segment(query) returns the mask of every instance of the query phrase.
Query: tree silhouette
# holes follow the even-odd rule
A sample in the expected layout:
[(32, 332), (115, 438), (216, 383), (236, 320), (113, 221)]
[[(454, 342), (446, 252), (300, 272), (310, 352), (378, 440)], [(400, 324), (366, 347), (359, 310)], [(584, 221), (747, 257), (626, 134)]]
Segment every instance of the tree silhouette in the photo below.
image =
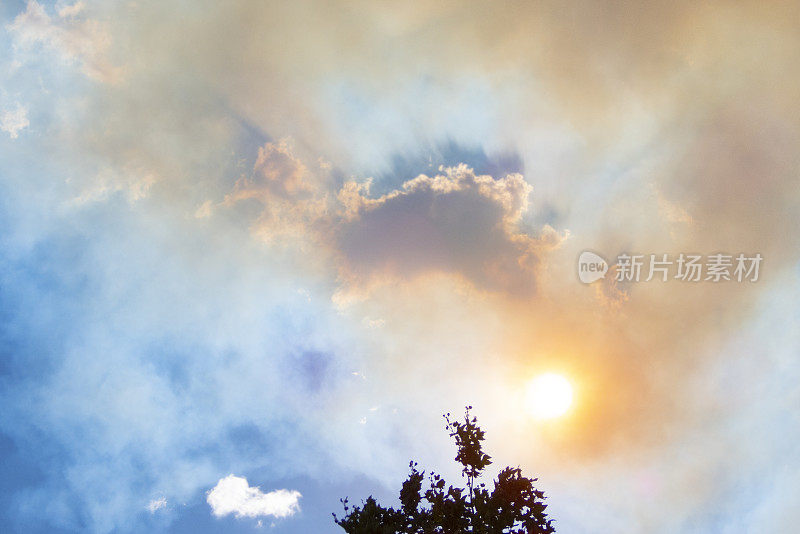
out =
[(347, 498), (341, 500), (345, 515), (340, 519), (333, 513), (335, 522), (349, 534), (456, 534), (460, 533), (491, 534), (546, 534), (555, 532), (552, 519), (547, 518), (544, 493), (532, 486), (538, 479), (524, 477), (519, 468), (507, 467), (500, 472), (491, 491), (479, 479), (484, 469), (491, 464), (491, 457), (482, 451), (484, 432), (477, 424), (477, 419), (470, 415), (471, 406), (467, 406), (464, 421), (453, 420), (449, 413), (445, 415), (446, 427), (458, 450), (455, 460), (462, 465), (462, 475), (466, 480), (466, 489), (450, 485), (439, 475), (433, 472), (427, 477), (429, 487), (423, 492), (424, 471), (419, 471), (417, 462), (409, 462), (410, 474), (400, 490), (400, 508), (382, 507), (371, 495), (359, 506), (350, 505)]

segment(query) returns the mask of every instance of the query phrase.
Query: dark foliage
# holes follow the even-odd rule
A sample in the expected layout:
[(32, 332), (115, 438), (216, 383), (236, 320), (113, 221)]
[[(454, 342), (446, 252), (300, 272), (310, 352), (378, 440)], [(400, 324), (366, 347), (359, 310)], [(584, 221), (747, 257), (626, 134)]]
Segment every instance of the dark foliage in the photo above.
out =
[(410, 462), (410, 474), (400, 490), (400, 508), (382, 507), (370, 496), (359, 506), (350, 505), (347, 499), (342, 499), (345, 515), (340, 520), (334, 513), (334, 520), (349, 534), (448, 534), (469, 533), (492, 534), (546, 534), (555, 532), (553, 520), (547, 518), (544, 493), (533, 486), (537, 479), (524, 477), (519, 468), (508, 467), (502, 470), (494, 481), (492, 490), (478, 480), (485, 468), (491, 464), (491, 458), (481, 450), (484, 433), (477, 424), (477, 418), (469, 416), (471, 407), (467, 407), (464, 421), (452, 420), (449, 413), (445, 415), (446, 428), (455, 441), (458, 451), (455, 459), (463, 467), (462, 474), (466, 481), (466, 488), (459, 488), (449, 484), (439, 475), (433, 472), (427, 477), (428, 488), (422, 491), (426, 473), (418, 471), (416, 462)]

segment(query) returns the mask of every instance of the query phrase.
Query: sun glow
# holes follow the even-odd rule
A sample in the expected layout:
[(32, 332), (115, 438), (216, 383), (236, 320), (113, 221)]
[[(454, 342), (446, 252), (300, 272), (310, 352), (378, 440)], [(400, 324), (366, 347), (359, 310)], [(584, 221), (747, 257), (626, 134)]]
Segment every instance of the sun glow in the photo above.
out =
[(573, 390), (569, 381), (561, 375), (553, 373), (545, 373), (536, 377), (528, 383), (526, 394), (526, 407), (529, 413), (538, 419), (550, 419), (562, 416), (567, 412), (573, 402)]

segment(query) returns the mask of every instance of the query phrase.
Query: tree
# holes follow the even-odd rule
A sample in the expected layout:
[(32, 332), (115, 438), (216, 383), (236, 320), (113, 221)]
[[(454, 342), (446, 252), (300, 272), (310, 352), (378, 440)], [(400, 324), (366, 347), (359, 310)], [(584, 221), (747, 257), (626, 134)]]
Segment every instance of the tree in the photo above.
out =
[(371, 495), (360, 506), (350, 505), (347, 498), (341, 500), (345, 515), (340, 519), (333, 513), (335, 522), (349, 534), (455, 534), (464, 533), (487, 534), (547, 534), (555, 532), (552, 519), (547, 518), (544, 493), (532, 485), (539, 479), (523, 477), (520, 469), (507, 467), (499, 473), (491, 491), (479, 479), (485, 468), (491, 464), (491, 457), (482, 451), (484, 432), (477, 424), (477, 419), (470, 415), (471, 406), (467, 406), (464, 421), (453, 420), (449, 413), (444, 415), (447, 430), (455, 442), (458, 452), (455, 459), (462, 467), (462, 475), (466, 480), (466, 489), (450, 485), (439, 475), (432, 471), (428, 477), (428, 488), (423, 492), (424, 471), (419, 471), (417, 462), (409, 462), (410, 474), (400, 489), (400, 508), (384, 507), (378, 504)]

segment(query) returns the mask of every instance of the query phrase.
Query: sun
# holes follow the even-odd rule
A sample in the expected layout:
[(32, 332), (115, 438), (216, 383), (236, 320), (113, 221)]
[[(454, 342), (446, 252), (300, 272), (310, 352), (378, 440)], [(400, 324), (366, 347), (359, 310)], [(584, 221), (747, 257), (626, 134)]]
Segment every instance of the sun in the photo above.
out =
[(569, 381), (561, 375), (554, 373), (544, 373), (531, 380), (527, 386), (526, 397), (526, 407), (529, 413), (538, 419), (550, 419), (559, 417), (565, 414), (571, 406), (573, 399), (573, 389)]

